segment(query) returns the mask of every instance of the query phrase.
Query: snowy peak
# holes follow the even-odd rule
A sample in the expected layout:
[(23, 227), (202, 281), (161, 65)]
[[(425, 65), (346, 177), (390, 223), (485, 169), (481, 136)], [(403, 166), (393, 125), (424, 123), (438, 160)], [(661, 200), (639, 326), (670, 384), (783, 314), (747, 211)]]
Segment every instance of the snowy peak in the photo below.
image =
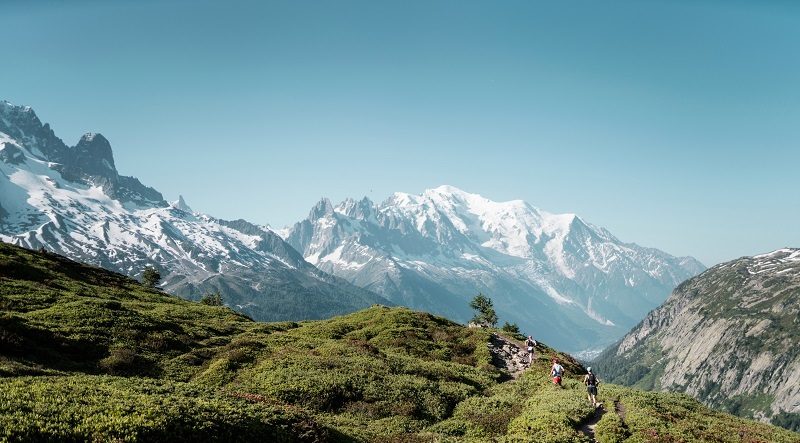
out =
[[(166, 206), (162, 195), (154, 189), (143, 185), (137, 178), (118, 175), (115, 165), (112, 148), (109, 141), (99, 133), (86, 133), (74, 147), (70, 147), (57, 137), (47, 124), (43, 124), (30, 107), (13, 105), (7, 102), (0, 102), (0, 134), (5, 134), (6, 145), (11, 141), (15, 148), (24, 152), (31, 162), (43, 165), (59, 174), (66, 181), (80, 185), (101, 188), (104, 194), (124, 204), (153, 207), (162, 207)], [(13, 148), (1, 156), (8, 164), (10, 161), (21, 162), (20, 155)]]
[(25, 106), (15, 105), (5, 100), (0, 100), (0, 117), (5, 120), (6, 120), (7, 124), (13, 124), (23, 126), (41, 126), (42, 124), (31, 107)]
[(112, 149), (110, 143), (105, 137), (98, 133), (86, 133), (81, 138), (78, 143), (74, 148), (74, 161), (86, 174), (108, 177), (108, 178), (115, 177), (117, 173), (114, 162)]
[[(444, 185), (415, 194), (396, 192), (380, 204), (365, 200), (346, 199), (334, 207), (326, 198), (313, 207), (308, 218), (280, 232), (282, 236), (309, 261), (324, 270), (379, 293), (396, 302), (456, 317), (465, 297), (479, 290), (499, 297), (498, 305), (506, 316), (528, 326), (535, 317), (542, 321), (536, 328), (555, 320), (542, 318), (544, 306), (554, 312), (559, 322), (577, 322), (569, 325), (579, 335), (590, 331), (602, 337), (598, 346), (611, 343), (662, 301), (676, 284), (702, 270), (703, 266), (693, 259), (679, 259), (657, 250), (621, 242), (608, 231), (585, 221), (574, 213), (554, 214), (539, 209), (521, 200), (497, 202), (452, 186)], [(575, 337), (575, 342), (561, 344), (571, 349), (588, 337)], [(565, 338), (552, 337), (556, 342)]]
[(85, 144), (90, 144), (95, 143), (95, 141), (99, 142), (100, 144), (108, 146), (110, 151), (110, 145), (107, 139), (99, 133), (88, 132), (83, 135), (82, 136), (79, 141), (78, 146)]
[(470, 196), (475, 197), (481, 197), (476, 194), (471, 194), (461, 189), (451, 185), (444, 184), (437, 187), (425, 190), (422, 194), (429, 194), (448, 195), (463, 198)]
[(422, 200), (435, 206), (443, 209), (445, 208), (462, 212), (466, 212), (477, 215), (485, 215), (491, 213), (504, 212), (508, 214), (515, 214), (531, 212), (538, 212), (536, 209), (521, 200), (515, 200), (504, 202), (496, 202), (477, 194), (467, 192), (455, 187), (447, 185), (443, 185), (436, 188), (425, 190), (421, 195)]
[[(206, 291), (221, 291), (230, 304), (259, 320), (294, 320), (330, 316), (353, 311), (375, 303), (390, 304), (387, 300), (323, 272), (306, 262), (300, 254), (269, 229), (240, 220), (226, 221), (192, 211), (182, 196), (175, 202), (167, 204), (159, 192), (144, 185), (136, 178), (117, 174), (110, 142), (99, 133), (85, 133), (74, 147), (67, 147), (29, 108), (0, 103), (0, 240), (33, 249), (44, 248), (72, 258), (136, 277), (147, 267), (156, 267), (164, 277), (162, 289), (190, 298), (198, 298)], [(321, 212), (333, 212), (329, 201), (322, 204)]]
[(34, 111), (28, 106), (15, 105), (3, 100), (0, 104), (0, 132), (5, 134), (22, 146), (29, 148), (30, 153), (39, 159), (59, 163), (68, 162), (70, 155), (69, 149), (60, 138), (56, 137), (49, 125), (41, 122)]
[(334, 212), (339, 213), (347, 217), (348, 217), (360, 220), (365, 220), (374, 216), (375, 206), (373, 202), (365, 196), (362, 199), (357, 201), (353, 199), (349, 198), (343, 201), (334, 208)]
[[(552, 238), (565, 237), (576, 218), (575, 214), (549, 214), (521, 200), (515, 200), (504, 202), (496, 202), (477, 194), (469, 193), (452, 186), (446, 185), (426, 190), (420, 195), (396, 193), (379, 208), (383, 212), (413, 218), (419, 231), (423, 233), (439, 233), (452, 227), (462, 235), (474, 241), (479, 241), (481, 245), (499, 252), (521, 258), (529, 258), (537, 254), (535, 245)], [(444, 238), (454, 237), (450, 235)]]
[(311, 210), (309, 214), (309, 219), (318, 219), (333, 213), (333, 206), (331, 202), (328, 198), (322, 198)]
[(194, 212), (191, 207), (187, 204), (182, 195), (179, 195), (179, 199), (170, 203), (170, 206), (174, 208), (190, 214)]

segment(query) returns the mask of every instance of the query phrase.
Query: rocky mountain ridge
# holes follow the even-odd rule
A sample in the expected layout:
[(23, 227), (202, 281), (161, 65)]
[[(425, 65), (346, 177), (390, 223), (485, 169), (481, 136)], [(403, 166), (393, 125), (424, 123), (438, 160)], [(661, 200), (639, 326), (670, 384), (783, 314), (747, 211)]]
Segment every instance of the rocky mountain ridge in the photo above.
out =
[(464, 321), (470, 316), (466, 302), (479, 291), (492, 296), (502, 319), (518, 323), (524, 330), (572, 352), (602, 349), (623, 335), (650, 310), (660, 304), (677, 284), (703, 270), (703, 265), (691, 257), (675, 257), (658, 250), (620, 241), (607, 230), (591, 224), (574, 214), (551, 214), (522, 201), (496, 202), (451, 186), (443, 186), (418, 194), (396, 193), (380, 204), (366, 198), (359, 200), (347, 199), (336, 205), (324, 198), (312, 208), (307, 218), (279, 232), (285, 240), (319, 268), (380, 294), (396, 303), (427, 310)]
[(375, 303), (392, 304), (379, 296), (318, 270), (268, 228), (242, 220), (226, 221), (193, 211), (182, 198), (172, 204), (167, 203), (159, 192), (140, 183), (138, 179), (118, 175), (110, 143), (101, 134), (87, 133), (72, 147), (67, 146), (47, 125), (42, 123), (31, 108), (0, 101), (0, 240), (33, 249), (44, 248), (75, 259), (136, 277), (149, 265), (158, 269), (163, 277), (163, 289), (185, 297), (197, 298), (207, 291), (221, 291), (228, 303), (259, 320), (321, 318), (352, 311)]
[(685, 392), (712, 406), (745, 416), (757, 418), (800, 430), (800, 305), (800, 249), (787, 248), (752, 257), (745, 257), (715, 266), (680, 285), (663, 305), (652, 312), (616, 345), (599, 357), (595, 364), (614, 381), (648, 389)]

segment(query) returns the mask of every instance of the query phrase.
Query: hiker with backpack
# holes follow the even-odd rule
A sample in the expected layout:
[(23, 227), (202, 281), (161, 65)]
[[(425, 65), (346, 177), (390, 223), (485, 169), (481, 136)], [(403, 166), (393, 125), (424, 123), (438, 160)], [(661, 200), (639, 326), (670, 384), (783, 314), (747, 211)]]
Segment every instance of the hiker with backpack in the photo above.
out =
[(562, 384), (562, 376), (564, 372), (564, 367), (559, 364), (559, 360), (557, 358), (553, 358), (553, 364), (551, 370), (551, 376), (554, 384), (562, 388), (563, 388)]
[(592, 403), (592, 407), (596, 408), (598, 403), (596, 399), (597, 393), (597, 386), (599, 385), (599, 381), (596, 376), (592, 371), (592, 367), (588, 367), (586, 372), (588, 372), (584, 378), (584, 383), (587, 387), (588, 397), (589, 401)]
[(525, 343), (526, 349), (527, 347), (528, 357), (528, 366), (530, 366), (535, 356), (535, 347), (537, 346), (537, 342), (529, 335)]

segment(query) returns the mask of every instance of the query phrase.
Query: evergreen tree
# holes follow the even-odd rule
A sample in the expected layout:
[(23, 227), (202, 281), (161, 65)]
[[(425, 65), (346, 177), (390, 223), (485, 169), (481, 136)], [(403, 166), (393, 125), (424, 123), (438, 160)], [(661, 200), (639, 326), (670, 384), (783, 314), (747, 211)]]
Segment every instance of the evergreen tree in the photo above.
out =
[(505, 332), (513, 334), (519, 334), (520, 332), (519, 326), (515, 323), (510, 323), (506, 321), (503, 325), (501, 329)]
[(200, 303), (211, 306), (223, 306), (224, 302), (223, 301), (223, 297), (219, 291), (215, 291), (213, 292), (208, 292), (204, 294), (200, 301)]
[(495, 327), (497, 323), (498, 318), (494, 308), (492, 300), (480, 293), (470, 302), (470, 307), (477, 312), (471, 321), (473, 322), (487, 326)]
[(149, 267), (144, 270), (142, 277), (142, 283), (146, 286), (151, 288), (155, 288), (161, 280), (161, 275), (155, 268)]

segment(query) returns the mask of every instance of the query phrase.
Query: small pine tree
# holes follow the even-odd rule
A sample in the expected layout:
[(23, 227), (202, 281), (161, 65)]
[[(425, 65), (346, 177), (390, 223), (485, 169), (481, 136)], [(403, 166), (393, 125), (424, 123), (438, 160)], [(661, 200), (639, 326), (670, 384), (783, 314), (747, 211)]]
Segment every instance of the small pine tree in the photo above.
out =
[(200, 301), (201, 304), (212, 306), (223, 306), (224, 302), (223, 301), (223, 297), (219, 291), (215, 291), (213, 292), (208, 292), (203, 295)]
[(161, 275), (155, 268), (149, 267), (144, 270), (142, 277), (142, 283), (146, 286), (151, 288), (155, 288), (161, 280)]
[(520, 332), (519, 326), (515, 323), (510, 323), (506, 321), (503, 325), (501, 329), (505, 332), (512, 334), (519, 334)]
[(495, 327), (497, 323), (498, 319), (497, 315), (494, 309), (492, 300), (480, 293), (470, 302), (470, 307), (477, 312), (471, 321), (473, 322), (487, 326)]

